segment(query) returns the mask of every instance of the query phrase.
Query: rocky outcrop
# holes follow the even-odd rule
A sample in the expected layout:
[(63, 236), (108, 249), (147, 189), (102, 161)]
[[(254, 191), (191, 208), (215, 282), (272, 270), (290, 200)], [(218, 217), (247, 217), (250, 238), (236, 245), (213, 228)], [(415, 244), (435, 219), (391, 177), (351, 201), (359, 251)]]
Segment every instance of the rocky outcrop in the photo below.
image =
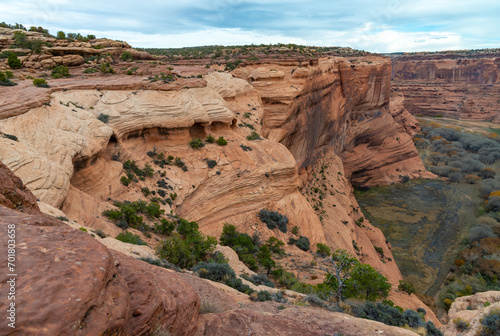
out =
[(500, 92), (500, 53), (480, 53), (476, 54), (470, 53), (445, 53), (432, 55), (401, 56), (393, 58), (392, 78), (393, 82), (393, 90), (405, 95), (405, 107), (414, 115), (444, 116), (457, 119), (476, 120), (500, 121), (497, 98)]
[[(142, 188), (157, 191), (162, 186), (166, 195), (162, 209), (198, 222), (202, 232), (218, 237), (225, 222), (234, 224), (239, 231), (260, 236), (263, 241), (272, 235), (286, 242), (291, 237), (290, 228), (297, 226), (302, 236), (308, 237), (313, 251), (318, 243), (327, 243), (332, 249), (342, 248), (378, 269), (396, 286), (401, 275), (383, 235), (366, 220), (360, 225), (362, 215), (352, 193), (351, 180), (366, 185), (398, 181), (401, 174), (419, 177), (419, 164), (409, 134), (418, 127), (404, 109), (389, 106), (389, 62), (386, 58), (370, 57), (351, 62), (342, 58), (325, 58), (309, 62), (288, 61), (284, 64), (249, 65), (236, 71), (237, 79), (229, 74), (211, 73), (200, 79), (180, 79), (167, 83), (147, 79), (140, 76), (119, 76), (64, 79), (53, 81), (48, 90), (36, 88), (37, 98), (29, 99), (30, 87), (23, 83), (9, 89), (12, 94), (0, 98), (0, 131), (18, 136), (18, 142), (0, 137), (0, 158), (17, 173), (41, 201), (62, 210), (70, 219), (88, 227), (102, 230), (114, 236), (121, 230), (100, 215), (116, 201), (145, 199)], [(154, 168), (154, 175), (125, 186), (120, 182), (126, 160), (133, 160), (141, 167), (148, 163)], [(256, 216), (262, 208), (277, 211), (289, 218), (288, 233), (270, 229)], [(311, 258), (311, 254), (287, 245), (290, 258), (282, 261), (293, 271), (299, 260)], [(205, 139), (207, 135), (226, 138), (226, 146), (205, 143), (205, 147), (195, 150), (188, 145), (192, 139)], [(323, 270), (313, 269), (302, 275), (301, 280), (311, 282), (323, 277)], [(153, 163), (155, 153), (174, 158), (162, 166)], [(414, 297), (401, 303), (403, 307), (424, 306)], [(268, 138), (246, 138), (254, 131)], [(209, 168), (208, 160), (216, 165)], [(387, 168), (382, 161), (389, 160)]]
[[(465, 336), (472, 336), (477, 335), (479, 330), (481, 330), (481, 319), (494, 310), (500, 310), (500, 292), (490, 291), (489, 292), (477, 293), (471, 296), (459, 297), (453, 302), (448, 313), (449, 319), (449, 323), (443, 327), (444, 336), (456, 336), (460, 335)], [(463, 330), (459, 330), (458, 326), (457, 326), (460, 319), (469, 326)]]
[[(162, 269), (109, 250), (86, 233), (76, 230), (49, 216), (40, 213), (36, 207), (24, 207), (25, 213), (0, 205), (0, 240), (3, 250), (7, 251), (8, 229), (15, 226), (16, 253), (15, 270), (2, 273), (1, 293), (7, 298), (7, 292), (13, 289), (6, 282), (15, 276), (15, 290), (16, 328), (12, 329), (4, 322), (0, 327), (2, 335), (148, 335), (159, 325), (178, 335), (192, 335), (196, 328), (200, 299), (190, 286), (170, 271)], [(33, 195), (25, 194), (26, 190), (5, 166), (0, 163), (0, 175), (4, 186), (0, 192), (4, 197), (12, 201), (19, 198), (22, 204), (32, 204)], [(1, 310), (7, 311), (9, 303), (15, 301), (1, 300), (0, 305)], [(0, 266), (2, 270), (7, 270), (7, 258), (3, 258)]]
[(402, 118), (402, 110), (391, 112), (390, 103), (390, 59), (378, 57), (366, 57), (350, 61), (343, 58), (323, 58), (312, 64), (281, 65), (275, 64), (241, 67), (234, 71), (235, 75), (250, 81), (259, 93), (264, 103), (263, 132), (268, 138), (280, 142), (286, 146), (294, 156), (302, 173), (330, 148), (342, 157), (347, 176), (355, 183), (362, 185), (387, 184), (399, 180), (399, 175), (408, 175), (412, 177), (426, 176), (426, 172), (419, 158), (407, 129), (414, 128), (413, 133), (418, 127), (416, 121), (408, 113)]

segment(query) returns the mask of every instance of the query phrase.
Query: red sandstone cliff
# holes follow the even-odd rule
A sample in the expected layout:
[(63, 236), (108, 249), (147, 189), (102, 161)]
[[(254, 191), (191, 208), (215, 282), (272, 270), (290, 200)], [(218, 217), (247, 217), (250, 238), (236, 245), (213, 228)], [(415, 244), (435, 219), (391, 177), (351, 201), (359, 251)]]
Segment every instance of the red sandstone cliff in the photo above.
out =
[(403, 56), (393, 58), (392, 78), (393, 82), (393, 90), (400, 92), (405, 95), (405, 106), (413, 115), (440, 115), (457, 119), (500, 121), (499, 107), (500, 81), (500, 53), (447, 53), (430, 55)]

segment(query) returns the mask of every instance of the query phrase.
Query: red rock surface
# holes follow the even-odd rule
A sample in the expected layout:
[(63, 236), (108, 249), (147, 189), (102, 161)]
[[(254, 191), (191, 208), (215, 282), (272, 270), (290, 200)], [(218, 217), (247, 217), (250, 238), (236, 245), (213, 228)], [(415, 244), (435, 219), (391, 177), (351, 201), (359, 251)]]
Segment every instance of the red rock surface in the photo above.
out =
[[(16, 257), (16, 329), (10, 329), (5, 322), (0, 325), (0, 335), (148, 335), (159, 325), (178, 335), (191, 335), (195, 330), (198, 316), (199, 298), (192, 288), (173, 273), (115, 252), (111, 253), (107, 248), (82, 231), (73, 229), (59, 221), (42, 214), (34, 207), (24, 207), (28, 214), (0, 205), (0, 242), (3, 251), (7, 251), (8, 225), (16, 225)], [(24, 194), (22, 204), (31, 204), (34, 198), (11, 172), (2, 164), (0, 170), (2, 187), (0, 195), (7, 196)], [(2, 258), (1, 262), (0, 309), (5, 312), (9, 303), (7, 299), (8, 285), (7, 258)]]
[(498, 97), (500, 93), (500, 53), (478, 54), (448, 54), (405, 56), (393, 58), (392, 76), (393, 90), (404, 94), (405, 100), (405, 106), (412, 115), (427, 115), (434, 116), (438, 115), (465, 120), (484, 120), (500, 122), (500, 118)]

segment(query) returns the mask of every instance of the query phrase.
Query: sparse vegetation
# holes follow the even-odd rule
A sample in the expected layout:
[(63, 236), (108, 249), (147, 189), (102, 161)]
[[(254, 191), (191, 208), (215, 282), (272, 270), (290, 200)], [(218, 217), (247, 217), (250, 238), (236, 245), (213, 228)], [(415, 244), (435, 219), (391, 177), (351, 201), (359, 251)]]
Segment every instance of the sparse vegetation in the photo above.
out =
[(270, 230), (277, 228), (284, 233), (288, 232), (288, 228), (287, 226), (289, 221), (287, 217), (275, 211), (270, 211), (266, 209), (261, 209), (259, 213), (258, 212), (258, 216), (263, 223), (265, 223)]
[(133, 244), (138, 245), (147, 245), (139, 236), (127, 231), (122, 231), (116, 238), (116, 239), (125, 243)]
[(71, 77), (68, 66), (62, 65), (60, 65), (53, 68), (51, 74), (52, 78), (57, 79), (65, 77)]

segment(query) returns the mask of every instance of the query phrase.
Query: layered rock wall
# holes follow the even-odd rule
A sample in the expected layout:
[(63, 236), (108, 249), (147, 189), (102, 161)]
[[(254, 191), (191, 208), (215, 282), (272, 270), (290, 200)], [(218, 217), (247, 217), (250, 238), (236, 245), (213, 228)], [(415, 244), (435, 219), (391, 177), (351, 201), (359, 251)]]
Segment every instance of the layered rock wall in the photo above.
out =
[(405, 100), (405, 106), (413, 115), (424, 115), (449, 117), (454, 119), (500, 121), (500, 116), (498, 107), (500, 103), (498, 99), (500, 92), (500, 53), (469, 55), (457, 54), (449, 54), (406, 56), (393, 58), (392, 78), (393, 82), (393, 90), (404, 94)]

